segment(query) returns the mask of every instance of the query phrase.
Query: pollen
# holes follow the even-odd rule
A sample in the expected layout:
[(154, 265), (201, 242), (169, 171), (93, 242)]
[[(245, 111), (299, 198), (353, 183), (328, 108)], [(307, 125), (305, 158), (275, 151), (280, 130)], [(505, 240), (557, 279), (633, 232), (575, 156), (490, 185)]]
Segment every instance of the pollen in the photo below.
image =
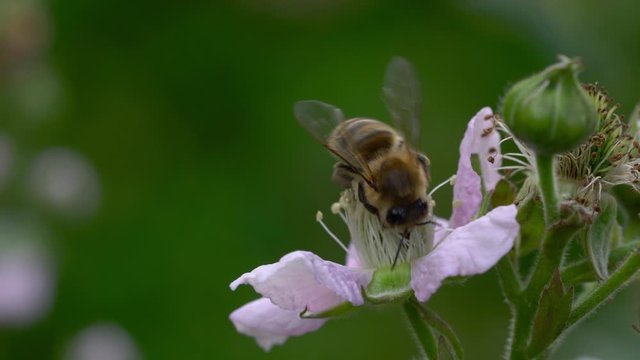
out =
[(317, 211), (316, 216), (316, 221), (318, 222), (322, 222), (323, 220), (323, 213), (321, 211)]

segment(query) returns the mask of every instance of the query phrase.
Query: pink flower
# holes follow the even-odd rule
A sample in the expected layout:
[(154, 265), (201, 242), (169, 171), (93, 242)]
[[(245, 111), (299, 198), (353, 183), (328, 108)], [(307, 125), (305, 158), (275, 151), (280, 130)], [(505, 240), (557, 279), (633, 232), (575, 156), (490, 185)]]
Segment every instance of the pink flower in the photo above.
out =
[[(485, 272), (511, 249), (519, 228), (516, 218), (517, 209), (514, 205), (498, 207), (474, 220), (482, 200), (482, 181), (486, 191), (492, 191), (500, 177), (496, 169), (500, 166), (499, 137), (493, 126), (491, 109), (485, 107), (470, 120), (460, 147), (460, 159), (454, 187), (454, 209), (450, 222), (437, 218), (438, 225), (434, 231), (427, 226), (415, 227), (394, 271), (389, 268), (400, 240), (398, 234), (381, 228), (377, 219), (366, 211), (349, 190), (344, 192), (340, 202), (333, 210), (343, 218), (349, 227), (351, 239), (346, 266), (324, 260), (311, 252), (295, 251), (286, 255), (276, 263), (261, 266), (235, 280), (230, 286), (233, 291), (241, 284), (250, 284), (263, 297), (249, 303), (231, 313), (230, 318), (239, 332), (254, 337), (264, 350), (268, 350), (274, 345), (282, 344), (290, 336), (295, 336), (316, 330), (323, 325), (327, 318), (353, 306), (401, 299), (414, 294), (419, 301), (426, 302), (447, 277), (472, 275)], [(401, 285), (393, 288), (380, 287), (377, 279), (395, 277)], [(472, 169), (470, 158), (474, 154), (479, 155), (483, 179)]]

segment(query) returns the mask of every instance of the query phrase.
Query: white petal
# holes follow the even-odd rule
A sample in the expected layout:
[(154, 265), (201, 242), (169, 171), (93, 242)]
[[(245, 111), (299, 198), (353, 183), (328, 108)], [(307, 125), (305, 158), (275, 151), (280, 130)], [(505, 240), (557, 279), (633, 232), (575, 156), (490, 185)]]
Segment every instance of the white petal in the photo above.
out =
[(269, 351), (273, 345), (279, 345), (284, 343), (289, 336), (297, 336), (314, 331), (321, 327), (326, 321), (326, 319), (301, 319), (298, 311), (284, 310), (272, 304), (270, 300), (266, 298), (261, 298), (245, 305), (231, 313), (230, 318), (238, 332), (255, 338), (257, 342), (265, 351)]
[(270, 299), (276, 305), (286, 310), (301, 311), (305, 309), (312, 312), (318, 312), (326, 310), (344, 301), (348, 301), (355, 305), (362, 305), (364, 301), (361, 292), (361, 288), (367, 286), (371, 279), (372, 272), (365, 270), (348, 267), (324, 260), (312, 253), (303, 251), (296, 251), (286, 255), (277, 263), (261, 266), (235, 280), (230, 286), (233, 291), (241, 284), (249, 284), (261, 295)]
[(454, 230), (447, 236), (427, 255), (415, 261), (412, 265), (411, 285), (419, 301), (426, 301), (438, 289), (445, 278), (453, 276), (465, 276), (483, 273), (489, 269), (512, 248), (514, 240), (519, 230), (519, 225), (516, 220), (517, 208), (513, 205), (495, 208), (484, 216)]
[[(493, 123), (490, 121), (493, 114), (490, 108), (486, 107), (478, 112), (469, 122), (460, 146), (460, 155), (453, 192), (454, 194), (453, 211), (449, 226), (453, 228), (464, 225), (470, 221), (479, 209), (482, 200), (481, 183), (481, 178), (473, 169), (470, 156), (477, 154), (479, 158), (484, 182), (487, 191), (493, 190), (501, 177), (497, 170), (501, 163), (499, 136), (495, 129), (485, 135), (485, 130), (493, 127)], [(489, 159), (490, 155), (493, 159), (493, 164)]]
[(136, 343), (129, 333), (124, 328), (114, 323), (104, 322), (94, 324), (78, 333), (68, 346), (65, 356), (65, 360), (137, 360), (143, 358)]
[(81, 154), (70, 149), (62, 148), (50, 148), (39, 154), (34, 160), (29, 174), (28, 183), (30, 193), (37, 200), (55, 212), (73, 219), (87, 218), (96, 213), (100, 203), (100, 186), (99, 177), (92, 163)]

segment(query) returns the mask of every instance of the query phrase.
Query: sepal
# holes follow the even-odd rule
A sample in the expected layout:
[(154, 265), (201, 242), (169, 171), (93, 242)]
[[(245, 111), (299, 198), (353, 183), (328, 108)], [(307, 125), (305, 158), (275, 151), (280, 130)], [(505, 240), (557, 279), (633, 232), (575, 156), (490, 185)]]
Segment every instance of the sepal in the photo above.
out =
[(541, 352), (548, 348), (563, 331), (568, 321), (572, 306), (574, 295), (574, 288), (570, 286), (567, 290), (561, 280), (560, 272), (556, 270), (552, 278), (543, 291), (539, 301), (537, 310), (534, 318), (532, 331), (528, 351), (531, 357), (535, 357)]
[(608, 266), (609, 255), (613, 236), (617, 226), (617, 201), (610, 195), (603, 192), (600, 203), (600, 213), (594, 218), (593, 222), (588, 230), (587, 237), (587, 251), (594, 271), (599, 279), (603, 280), (609, 277)]
[(410, 285), (411, 279), (411, 267), (409, 263), (403, 263), (395, 266), (395, 268), (386, 267), (377, 269), (374, 273), (371, 281), (367, 287), (363, 289), (363, 294), (366, 300), (372, 303), (402, 302), (406, 300), (413, 294), (413, 290)]

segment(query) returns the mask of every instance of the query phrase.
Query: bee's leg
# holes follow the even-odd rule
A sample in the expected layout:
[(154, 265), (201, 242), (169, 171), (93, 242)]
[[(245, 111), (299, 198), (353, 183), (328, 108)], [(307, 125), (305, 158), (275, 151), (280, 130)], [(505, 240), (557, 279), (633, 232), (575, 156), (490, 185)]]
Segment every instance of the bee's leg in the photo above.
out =
[(344, 189), (347, 189), (351, 187), (352, 180), (354, 179), (354, 174), (352, 170), (346, 165), (339, 162), (334, 164), (334, 170), (332, 176), (332, 181)]
[(409, 231), (405, 229), (404, 233), (401, 234), (401, 238), (399, 243), (398, 246), (394, 259), (391, 269), (393, 270), (394, 269), (398, 259), (400, 251), (402, 248), (402, 247), (405, 237), (408, 241), (409, 239)]
[(366, 198), (363, 186), (361, 182), (358, 185), (358, 198), (359, 200), (368, 211), (375, 215), (378, 215), (378, 209), (369, 203), (367, 199)]

